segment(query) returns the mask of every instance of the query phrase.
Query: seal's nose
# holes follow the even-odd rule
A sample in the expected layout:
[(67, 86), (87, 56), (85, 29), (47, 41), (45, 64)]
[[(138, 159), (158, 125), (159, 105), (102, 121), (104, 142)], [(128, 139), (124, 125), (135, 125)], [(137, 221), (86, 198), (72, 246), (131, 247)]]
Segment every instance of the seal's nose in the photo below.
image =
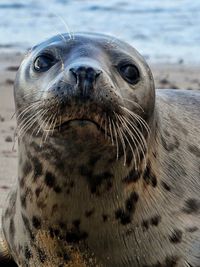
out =
[(70, 71), (75, 78), (77, 87), (80, 93), (83, 98), (88, 98), (89, 94), (91, 89), (93, 89), (97, 79), (100, 75), (102, 72), (101, 70), (95, 69), (91, 67), (87, 66), (80, 66), (76, 67), (70, 68)]

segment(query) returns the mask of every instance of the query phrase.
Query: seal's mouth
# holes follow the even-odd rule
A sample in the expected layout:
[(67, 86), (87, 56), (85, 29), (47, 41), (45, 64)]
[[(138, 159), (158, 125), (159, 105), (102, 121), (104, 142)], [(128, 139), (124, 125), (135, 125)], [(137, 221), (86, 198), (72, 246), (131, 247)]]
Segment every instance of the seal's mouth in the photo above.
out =
[(84, 119), (76, 118), (77, 119), (72, 119), (65, 121), (61, 123), (55, 127), (55, 130), (62, 131), (67, 130), (74, 126), (85, 127), (85, 126), (89, 126), (93, 125), (96, 129), (96, 130), (100, 131), (104, 134), (105, 134), (105, 130), (102, 125), (101, 125), (95, 121), (87, 118), (88, 119)]
[(88, 124), (93, 124), (98, 128), (100, 128), (100, 125), (96, 122), (92, 120), (88, 119), (80, 119), (76, 118), (78, 119), (71, 119), (61, 123), (61, 124), (56, 126), (55, 128), (62, 128), (62, 129), (70, 127), (73, 124), (83, 126), (87, 125)]

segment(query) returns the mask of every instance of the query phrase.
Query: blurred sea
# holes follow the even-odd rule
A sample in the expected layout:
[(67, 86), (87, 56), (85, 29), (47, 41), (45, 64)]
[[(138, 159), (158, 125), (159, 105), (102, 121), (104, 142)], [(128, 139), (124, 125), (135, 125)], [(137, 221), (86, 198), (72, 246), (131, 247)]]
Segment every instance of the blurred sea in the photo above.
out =
[(47, 38), (60, 32), (66, 32), (66, 28), (61, 18), (65, 21), (71, 31), (87, 31), (107, 33), (115, 36), (129, 42), (145, 56), (148, 61), (159, 62), (178, 62), (183, 59), (187, 63), (200, 63), (200, 0), (118, 0), (18, 0), (0, 0), (0, 49), (13, 48), (17, 50), (27, 48)]

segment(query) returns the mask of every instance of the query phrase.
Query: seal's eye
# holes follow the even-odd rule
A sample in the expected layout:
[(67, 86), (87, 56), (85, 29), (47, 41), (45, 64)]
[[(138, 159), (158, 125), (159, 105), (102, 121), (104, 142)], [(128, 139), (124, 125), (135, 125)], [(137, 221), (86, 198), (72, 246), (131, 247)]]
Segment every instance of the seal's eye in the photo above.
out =
[(140, 74), (138, 68), (134, 65), (130, 64), (127, 64), (123, 65), (119, 67), (119, 71), (121, 75), (124, 79), (125, 80), (129, 83), (131, 84), (135, 84), (139, 81), (140, 77)]
[(55, 63), (55, 58), (52, 57), (54, 56), (46, 55), (41, 55), (37, 57), (34, 62), (34, 70), (38, 72), (44, 72), (50, 69)]

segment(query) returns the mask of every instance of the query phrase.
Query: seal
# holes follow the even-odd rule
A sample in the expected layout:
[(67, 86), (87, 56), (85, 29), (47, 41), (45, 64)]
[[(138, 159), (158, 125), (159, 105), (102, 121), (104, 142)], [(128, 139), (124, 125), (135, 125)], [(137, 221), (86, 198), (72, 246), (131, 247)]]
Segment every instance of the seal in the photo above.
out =
[(66, 34), (56, 36), (34, 47), (23, 61), (17, 74), (14, 89), (18, 129), (19, 165), (17, 186), (11, 191), (2, 217), (3, 227), (1, 254), (1, 260), (5, 259), (9, 254), (18, 266), (60, 266), (153, 267), (157, 266), (168, 267), (198, 267), (200, 263), (200, 133), (199, 125), (200, 107), (200, 92), (181, 90), (155, 90), (153, 78), (149, 67), (135, 49), (126, 43), (106, 35), (90, 33), (77, 33), (71, 38)]

